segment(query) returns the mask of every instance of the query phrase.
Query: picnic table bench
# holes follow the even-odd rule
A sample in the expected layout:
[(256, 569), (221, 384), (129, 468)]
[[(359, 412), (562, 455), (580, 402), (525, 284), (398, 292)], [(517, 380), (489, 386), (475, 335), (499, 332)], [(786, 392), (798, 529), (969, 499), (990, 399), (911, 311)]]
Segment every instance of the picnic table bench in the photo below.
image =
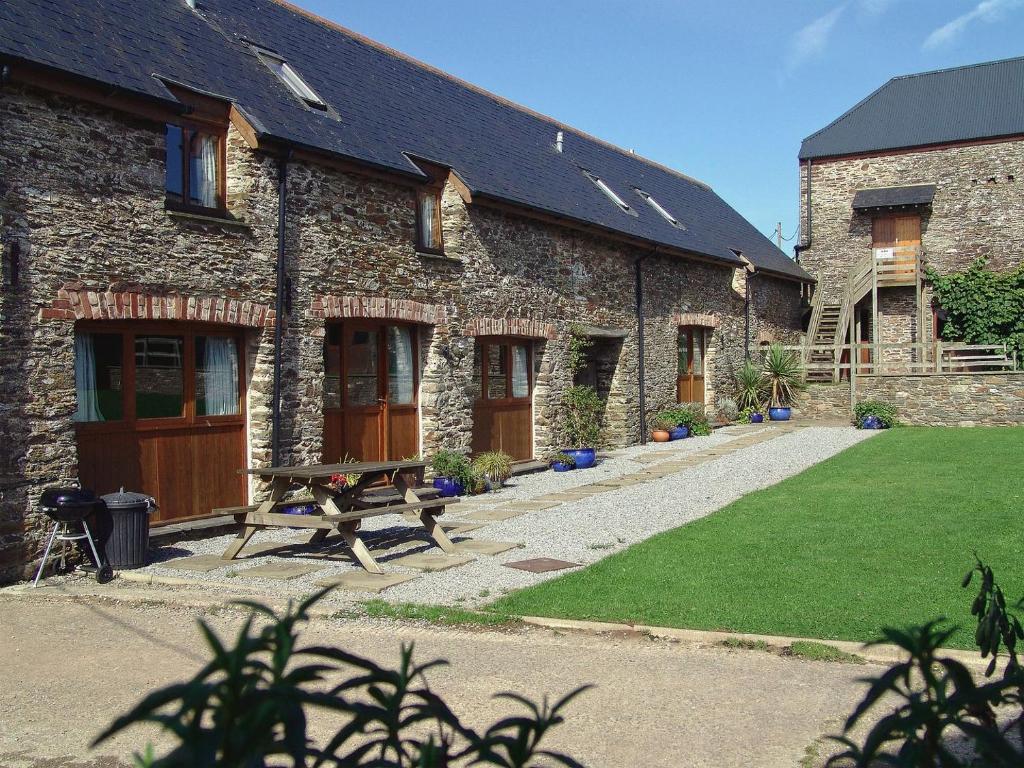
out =
[[(436, 520), (456, 498), (439, 498), (435, 489), (420, 487), (426, 462), (405, 460), (288, 467), (271, 467), (242, 470), (270, 484), (270, 496), (258, 505), (214, 510), (221, 514), (233, 514), (240, 527), (238, 534), (221, 557), (230, 561), (237, 556), (256, 532), (276, 527), (312, 528), (310, 543), (323, 542), (334, 530), (340, 534), (357, 560), (369, 573), (385, 573), (357, 534), (362, 520), (380, 515), (399, 514), (420, 522), (440, 548), (448, 554), (455, 552), (455, 547)], [(274, 511), (279, 508), (309, 503), (319, 508), (320, 514), (297, 515)], [(332, 476), (358, 473), (359, 481), (339, 489), (332, 488)], [(284, 500), (285, 495), (296, 486), (307, 489), (312, 497), (312, 501)], [(393, 489), (372, 488), (382, 481), (389, 482)]]

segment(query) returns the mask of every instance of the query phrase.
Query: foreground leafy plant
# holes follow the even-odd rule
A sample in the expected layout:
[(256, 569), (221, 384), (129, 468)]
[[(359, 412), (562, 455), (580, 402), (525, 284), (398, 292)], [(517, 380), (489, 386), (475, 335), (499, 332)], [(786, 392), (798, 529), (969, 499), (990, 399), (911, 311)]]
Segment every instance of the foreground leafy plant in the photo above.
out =
[[(976, 757), (986, 766), (1010, 768), (1024, 764), (1024, 678), (1016, 652), (1017, 641), (1024, 638), (1024, 631), (1017, 616), (1007, 611), (1006, 602), (990, 568), (980, 561), (964, 578), (962, 586), (968, 588), (976, 572), (981, 575), (981, 584), (971, 610), (977, 621), (976, 639), (982, 658), (992, 657), (984, 676), (991, 677), (996, 671), (1001, 644), (1007, 651), (1007, 661), (1001, 678), (979, 685), (964, 664), (938, 654), (957, 628), (943, 626), (943, 618), (904, 630), (884, 628), (882, 642), (894, 643), (908, 654), (907, 660), (894, 665), (877, 677), (868, 679), (870, 690), (845, 723), (845, 735), (881, 702), (895, 698), (899, 702), (893, 711), (879, 719), (860, 746), (846, 735), (835, 738), (848, 748), (825, 764), (830, 767), (851, 759), (857, 768), (884, 765), (906, 768), (955, 768), (976, 765)], [(995, 712), (1000, 708), (1015, 712), (1011, 722), (1004, 729), (999, 726)], [(953, 749), (955, 741), (970, 748)]]
[(741, 409), (760, 410), (767, 395), (767, 384), (764, 378), (762, 370), (749, 360), (746, 360), (737, 375), (736, 384), (736, 402)]
[(576, 385), (566, 389), (563, 396), (563, 404), (565, 416), (564, 433), (570, 449), (583, 449), (600, 447), (601, 429), (600, 423), (605, 405), (593, 387), (585, 385)]
[[(153, 722), (174, 735), (178, 743), (166, 756), (155, 759), (150, 748), (135, 764), (155, 768), (259, 768), (275, 757), (274, 763), (295, 766), (377, 766), (387, 768), (444, 768), (455, 763), (525, 768), (537, 760), (572, 767), (581, 765), (569, 756), (539, 747), (548, 730), (564, 722), (563, 709), (586, 687), (575, 690), (553, 703), (536, 704), (515, 694), (498, 694), (525, 705), (529, 713), (500, 720), (481, 733), (464, 726), (448, 705), (428, 688), (426, 672), (447, 662), (438, 660), (416, 665), (412, 646), (402, 646), (399, 666), (393, 670), (337, 648), (322, 646), (298, 647), (298, 626), (309, 620), (309, 609), (330, 590), (326, 589), (280, 614), (253, 601), (235, 603), (252, 609), (232, 647), (224, 646), (204, 620), (198, 623), (213, 657), (190, 681), (167, 686), (148, 695), (128, 713), (115, 720), (94, 742), (95, 747), (133, 724)], [(307, 714), (319, 708), (343, 716), (347, 721), (321, 749), (307, 735)], [(328, 675), (351, 667), (356, 674), (323, 691)], [(259, 614), (270, 622), (257, 632), (252, 625)]]
[(803, 372), (802, 363), (799, 354), (793, 351), (786, 350), (781, 344), (773, 343), (768, 348), (764, 358), (762, 374), (771, 407), (784, 407), (792, 404), (798, 391), (804, 389)]
[(897, 410), (895, 406), (887, 402), (874, 400), (870, 400), (857, 403), (854, 407), (854, 422), (857, 427), (861, 429), (864, 419), (870, 416), (876, 417), (884, 428), (891, 428), (898, 425), (897, 414)]

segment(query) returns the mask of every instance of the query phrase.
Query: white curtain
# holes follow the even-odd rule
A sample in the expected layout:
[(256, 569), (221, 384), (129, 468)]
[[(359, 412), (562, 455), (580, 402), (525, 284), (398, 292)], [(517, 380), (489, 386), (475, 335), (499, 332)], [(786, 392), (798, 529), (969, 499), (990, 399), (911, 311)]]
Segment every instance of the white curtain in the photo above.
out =
[(86, 422), (96, 422), (105, 420), (99, 408), (96, 375), (96, 363), (92, 334), (77, 334), (75, 338), (75, 374), (77, 405), (77, 411), (73, 417), (75, 421)]
[(406, 327), (388, 326), (389, 368), (389, 402), (396, 404), (411, 404), (414, 400), (414, 364), (412, 343), (410, 330)]
[(206, 336), (204, 367), (205, 389), (205, 415), (228, 415), (237, 414), (239, 404), (237, 347), (234, 339), (227, 337)]
[(196, 170), (191, 184), (193, 197), (201, 205), (205, 207), (214, 208), (218, 207), (218, 182), (217, 178), (218, 164), (218, 138), (207, 134), (196, 134), (196, 161), (193, 166)]
[(529, 393), (528, 360), (527, 350), (525, 346), (517, 345), (512, 345), (512, 396), (517, 398), (528, 397)]
[(438, 244), (435, 237), (436, 199), (432, 194), (427, 193), (421, 196), (420, 223), (421, 230), (420, 237), (422, 246), (428, 248), (436, 248)]

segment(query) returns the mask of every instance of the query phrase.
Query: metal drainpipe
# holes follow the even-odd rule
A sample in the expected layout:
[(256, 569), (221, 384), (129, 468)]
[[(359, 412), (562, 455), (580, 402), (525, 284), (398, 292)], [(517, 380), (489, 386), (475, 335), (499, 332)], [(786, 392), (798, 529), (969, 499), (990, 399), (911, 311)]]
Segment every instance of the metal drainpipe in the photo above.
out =
[(287, 149), (279, 160), (278, 166), (279, 180), (278, 223), (278, 247), (276, 271), (276, 284), (273, 373), (272, 408), (272, 466), (281, 466), (281, 429), (282, 351), (286, 280), (285, 256), (287, 172), (291, 151)]
[(750, 291), (751, 281), (753, 277), (753, 273), (751, 273), (744, 268), (745, 274), (745, 300), (744, 313), (745, 317), (744, 338), (745, 358), (748, 362), (750, 358)]
[(634, 263), (635, 275), (635, 308), (637, 317), (638, 361), (638, 395), (640, 414), (640, 445), (647, 445), (647, 433), (645, 421), (646, 415), (645, 366), (645, 341), (643, 305), (642, 261), (652, 254), (645, 254), (637, 258)]

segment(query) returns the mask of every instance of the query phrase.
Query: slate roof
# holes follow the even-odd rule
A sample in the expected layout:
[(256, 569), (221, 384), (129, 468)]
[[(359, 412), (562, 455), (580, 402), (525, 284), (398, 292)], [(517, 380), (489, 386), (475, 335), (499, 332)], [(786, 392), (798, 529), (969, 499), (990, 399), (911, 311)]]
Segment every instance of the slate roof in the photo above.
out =
[(898, 77), (892, 79), (823, 129), (804, 139), (799, 155), (801, 160), (1011, 135), (1024, 134), (1024, 57), (1015, 58)]
[(864, 189), (856, 192), (852, 207), (856, 209), (880, 208), (887, 207), (927, 205), (931, 203), (937, 190), (935, 184)]
[[(739, 266), (738, 250), (760, 269), (801, 280), (811, 280), (804, 270), (704, 184), (518, 106), (276, 0), (199, 0), (198, 13), (188, 8), (184, 0), (4, 0), (0, 5), (0, 58), (37, 63), (153, 98), (173, 99), (158, 77), (230, 99), (263, 138), (271, 138), (422, 178), (410, 155), (451, 167), (475, 196), (519, 205)], [(248, 45), (253, 43), (284, 57), (331, 107), (335, 115), (307, 107), (259, 61)], [(637, 215), (624, 214), (580, 170), (585, 168), (605, 180)], [(634, 189), (645, 190), (685, 226), (672, 227)], [(557, 130), (564, 131), (563, 153), (554, 150)]]

